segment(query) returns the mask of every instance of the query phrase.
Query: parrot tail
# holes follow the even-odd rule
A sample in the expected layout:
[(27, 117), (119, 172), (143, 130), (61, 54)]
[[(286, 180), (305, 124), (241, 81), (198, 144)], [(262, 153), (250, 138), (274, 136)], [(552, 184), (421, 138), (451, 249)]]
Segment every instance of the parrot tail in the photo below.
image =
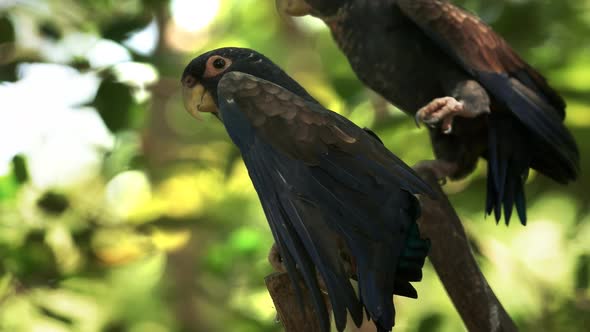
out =
[(488, 176), (486, 213), (490, 215), (493, 210), (497, 222), (500, 218), (503, 204), (506, 224), (509, 222), (514, 204), (522, 224), (526, 225), (526, 207), (524, 189), (524, 184), (530, 167), (563, 184), (576, 179), (579, 169), (579, 151), (573, 137), (563, 123), (565, 105), (558, 95), (544, 83), (542, 87), (537, 86), (526, 74), (516, 73), (517, 78), (495, 73), (476, 72), (477, 79), (504, 108), (489, 114), (488, 147)]
[(418, 226), (415, 222), (411, 227), (403, 249), (401, 253), (396, 271), (396, 277), (394, 287), (394, 294), (411, 298), (417, 298), (417, 292), (410, 282), (414, 282), (421, 281), (422, 277), (422, 269), (431, 246), (430, 240), (421, 238)]
[(497, 224), (501, 220), (503, 206), (505, 223), (508, 226), (515, 205), (521, 223), (525, 226), (527, 221), (524, 185), (528, 176), (530, 164), (535, 150), (527, 130), (524, 126), (509, 115), (499, 114), (493, 114), (489, 115), (488, 166), (486, 210), (487, 216), (493, 212)]

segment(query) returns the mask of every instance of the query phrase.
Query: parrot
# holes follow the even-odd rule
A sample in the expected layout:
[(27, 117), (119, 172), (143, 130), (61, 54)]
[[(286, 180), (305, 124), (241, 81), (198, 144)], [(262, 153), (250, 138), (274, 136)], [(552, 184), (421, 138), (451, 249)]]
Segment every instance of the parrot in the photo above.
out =
[[(330, 332), (330, 317), (323, 296), (323, 284), (328, 295), (338, 331), (344, 331), (349, 313), (355, 325), (360, 326), (366, 313), (380, 331), (391, 331), (395, 317), (393, 294), (416, 298), (417, 292), (410, 282), (421, 281), (423, 266), (430, 247), (430, 241), (421, 237), (416, 221), (420, 215), (419, 196), (424, 195), (436, 199), (438, 194), (408, 166), (385, 147), (379, 138), (369, 130), (361, 128), (343, 116), (325, 108), (283, 70), (262, 54), (247, 48), (226, 47), (206, 52), (190, 61), (182, 75), (181, 82), (184, 105), (188, 113), (196, 117), (202, 113), (211, 113), (221, 121), (231, 140), (239, 150), (266, 217), (285, 268), (301, 301), (302, 285), (309, 290), (314, 310), (323, 331)], [(358, 283), (356, 292), (352, 280)]]
[(431, 144), (436, 159), (425, 164), (443, 181), (448, 178), (455, 180), (464, 178), (473, 172), (480, 157), (487, 160), (485, 215), (493, 214), (497, 223), (503, 218), (508, 226), (515, 206), (521, 224), (526, 225), (527, 219), (524, 186), (531, 168), (561, 184), (566, 184), (576, 179), (579, 172), (579, 150), (573, 137), (564, 124), (566, 104), (562, 97), (551, 87), (543, 76), (517, 54), (504, 39), (473, 14), (445, 0), (275, 0), (279, 11), (292, 16), (311, 15), (323, 20), (361, 82), (407, 114), (415, 117), (417, 124), (424, 123), (428, 126)]

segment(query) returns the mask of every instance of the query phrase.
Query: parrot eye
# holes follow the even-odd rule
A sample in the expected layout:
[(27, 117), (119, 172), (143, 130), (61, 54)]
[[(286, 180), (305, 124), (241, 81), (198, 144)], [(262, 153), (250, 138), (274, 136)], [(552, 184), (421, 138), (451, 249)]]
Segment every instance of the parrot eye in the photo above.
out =
[(232, 64), (231, 60), (218, 55), (215, 55), (210, 57), (207, 61), (204, 76), (205, 78), (218, 76), (228, 68)]
[(225, 67), (226, 63), (224, 59), (222, 58), (218, 58), (214, 60), (213, 65), (215, 68), (219, 69), (223, 69)]

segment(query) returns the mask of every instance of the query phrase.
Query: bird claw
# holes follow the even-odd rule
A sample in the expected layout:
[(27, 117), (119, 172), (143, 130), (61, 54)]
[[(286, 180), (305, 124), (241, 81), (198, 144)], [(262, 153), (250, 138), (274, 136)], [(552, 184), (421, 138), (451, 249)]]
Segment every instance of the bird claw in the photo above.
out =
[(421, 128), (421, 124), (420, 126), (421, 120), (421, 115), (419, 110), (418, 113), (417, 111), (414, 117), (415, 123), (417, 128)]
[(452, 97), (444, 97), (435, 99), (425, 106), (416, 112), (415, 119), (417, 126), (420, 127), (419, 123), (422, 122), (433, 128), (440, 125), (441, 131), (445, 134), (451, 134), (453, 129), (452, 125), (453, 123), (453, 117), (464, 112), (463, 103)]
[(414, 170), (426, 170), (432, 173), (435, 177), (441, 186), (445, 185), (447, 183), (447, 179), (453, 176), (457, 170), (457, 164), (447, 161), (438, 159), (436, 160), (427, 160), (421, 161), (414, 166)]
[(424, 115), (423, 108), (416, 113), (416, 114), (414, 118), (415, 120), (416, 126), (421, 129), (421, 123), (423, 123), (427, 125), (427, 126), (431, 128), (435, 128), (436, 126), (440, 121), (440, 119), (432, 117), (428, 118)]

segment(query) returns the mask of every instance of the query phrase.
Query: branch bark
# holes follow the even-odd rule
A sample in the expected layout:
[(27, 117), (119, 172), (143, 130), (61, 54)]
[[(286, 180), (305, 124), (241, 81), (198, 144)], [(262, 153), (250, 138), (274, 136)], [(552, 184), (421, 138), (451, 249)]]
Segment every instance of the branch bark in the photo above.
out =
[[(415, 170), (419, 175), (441, 194), (439, 200), (435, 201), (425, 197), (421, 199), (422, 205), (422, 216), (418, 221), (422, 235), (431, 240), (432, 246), (429, 257), (442, 283), (468, 330), (475, 332), (513, 332), (518, 330), (516, 326), (488, 284), (473, 255), (464, 229), (458, 216), (439, 184), (435, 173), (431, 168), (416, 166)], [(320, 326), (315, 316), (309, 299), (305, 296), (304, 301), (305, 313), (300, 310), (300, 306), (287, 274), (283, 272), (271, 275), (266, 278), (267, 287), (274, 302), (280, 320), (283, 324), (286, 332), (304, 331), (321, 332)], [(363, 331), (368, 331), (367, 324), (363, 324)]]
[(303, 312), (293, 286), (286, 271), (269, 275), (265, 279), (266, 285), (275, 305), (277, 311), (278, 319), (283, 325), (286, 332), (298, 331), (321, 332), (321, 325), (314, 312), (310, 296), (305, 290), (305, 285), (300, 285), (303, 292)]
[(414, 167), (418, 174), (442, 195), (438, 201), (434, 201), (426, 197), (422, 198), (422, 216), (418, 221), (421, 233), (432, 241), (432, 246), (429, 257), (442, 283), (468, 330), (476, 332), (512, 332), (518, 330), (516, 326), (492, 290), (480, 269), (472, 253), (465, 231), (457, 214), (442, 190), (433, 171), (427, 168)]

